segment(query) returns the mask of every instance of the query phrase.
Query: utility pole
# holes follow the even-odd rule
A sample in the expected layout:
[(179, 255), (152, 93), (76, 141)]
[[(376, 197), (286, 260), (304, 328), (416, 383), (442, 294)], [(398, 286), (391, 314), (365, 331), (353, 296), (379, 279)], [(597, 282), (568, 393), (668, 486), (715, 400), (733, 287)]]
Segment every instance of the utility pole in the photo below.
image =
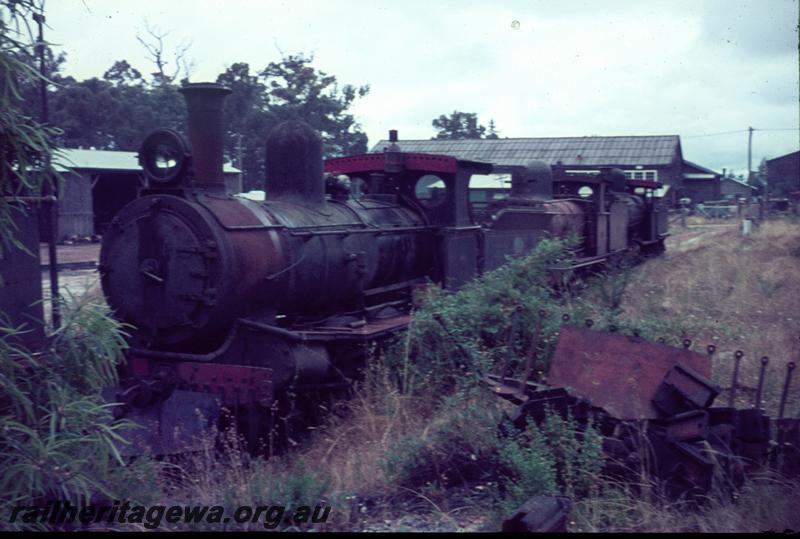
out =
[[(58, 210), (57, 195), (52, 184), (53, 178), (47, 177), (43, 184), (43, 189), (50, 195), (49, 212), (50, 235), (48, 245), (49, 275), (51, 294), (51, 309), (53, 330), (60, 328), (61, 320), (59, 302), (60, 304), (57, 264), (57, 256), (56, 245), (58, 233)], [(45, 52), (46, 46), (43, 35), (43, 27), (45, 20), (44, 13), (33, 13), (33, 18), (38, 26), (38, 38), (36, 46), (38, 54), (40, 77), (41, 118), (42, 124), (47, 124), (49, 120)], [(48, 152), (45, 156), (45, 171), (49, 174), (50, 166), (50, 156)]]
[(244, 185), (243, 181), (244, 175), (243, 158), (242, 133), (237, 133), (238, 138), (237, 143), (237, 147), (239, 175), (239, 191), (242, 192), (244, 191)]
[(750, 178), (750, 174), (752, 169), (751, 162), (752, 164), (752, 139), (754, 128), (748, 126), (748, 174), (747, 181), (749, 182)]

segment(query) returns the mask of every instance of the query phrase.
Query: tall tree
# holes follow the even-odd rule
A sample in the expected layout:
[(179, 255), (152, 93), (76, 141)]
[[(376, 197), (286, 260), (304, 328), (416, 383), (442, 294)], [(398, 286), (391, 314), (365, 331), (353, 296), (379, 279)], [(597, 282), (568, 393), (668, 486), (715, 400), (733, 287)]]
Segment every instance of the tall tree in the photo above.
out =
[(257, 74), (252, 74), (248, 63), (233, 63), (224, 73), (218, 75), (217, 82), (233, 90), (225, 103), (225, 151), (229, 159), (243, 171), (243, 184), (244, 190), (263, 189), (264, 167), (264, 142), (270, 130), (278, 120), (268, 108), (269, 99), (267, 89)]
[(154, 85), (168, 85), (189, 77), (193, 68), (193, 62), (188, 59), (188, 52), (191, 45), (190, 41), (184, 40), (175, 47), (171, 54), (172, 60), (167, 59), (170, 55), (166, 50), (165, 41), (169, 34), (145, 20), (144, 27), (144, 32), (138, 31), (136, 38), (145, 49), (156, 70), (151, 73)]
[(369, 91), (369, 85), (357, 86), (346, 84), (340, 87), (336, 78), (312, 67), (313, 57), (299, 54), (285, 56), (281, 61), (270, 63), (260, 74), (267, 88), (270, 109), (275, 113), (278, 119), (302, 119), (319, 131), (323, 139), (325, 156), (334, 157), (356, 153), (364, 153), (367, 149), (367, 137), (348, 109), (352, 106), (356, 99), (366, 96)]
[(484, 138), (486, 128), (478, 123), (477, 113), (467, 113), (458, 111), (454, 111), (449, 116), (443, 115), (436, 119), (432, 120), (432, 126), (438, 131), (434, 139), (452, 140), (463, 139), (479, 139)]
[(134, 68), (125, 60), (121, 60), (116, 62), (103, 74), (103, 79), (111, 83), (116, 86), (125, 85), (135, 85), (140, 86), (144, 84), (144, 80), (140, 71)]
[(264, 143), (271, 128), (280, 121), (298, 119), (305, 121), (321, 133), (325, 156), (330, 157), (367, 152), (367, 138), (349, 110), (355, 100), (366, 95), (369, 90), (368, 86), (357, 87), (347, 84), (340, 88), (336, 78), (318, 70), (311, 65), (313, 57), (300, 55), (290, 55), (277, 62), (273, 62), (257, 73), (253, 73), (247, 63), (234, 63), (216, 80), (233, 91), (226, 101), (226, 155), (237, 165), (241, 159), (245, 189), (262, 189), (264, 174)]
[(493, 119), (490, 119), (489, 125), (488, 127), (488, 131), (485, 138), (488, 139), (498, 139), (499, 137), (497, 132), (495, 123)]

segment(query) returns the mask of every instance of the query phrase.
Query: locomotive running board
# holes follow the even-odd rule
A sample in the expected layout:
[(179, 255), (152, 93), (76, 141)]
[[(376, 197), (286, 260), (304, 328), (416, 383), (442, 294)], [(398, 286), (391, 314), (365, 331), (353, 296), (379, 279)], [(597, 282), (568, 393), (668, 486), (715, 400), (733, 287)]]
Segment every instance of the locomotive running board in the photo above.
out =
[(297, 329), (281, 328), (244, 319), (239, 319), (239, 323), (253, 329), (275, 334), (293, 341), (307, 342), (353, 341), (360, 342), (367, 341), (385, 336), (406, 328), (410, 325), (411, 315), (399, 315), (393, 317), (368, 321), (355, 327), (347, 326), (319, 326), (313, 329)]

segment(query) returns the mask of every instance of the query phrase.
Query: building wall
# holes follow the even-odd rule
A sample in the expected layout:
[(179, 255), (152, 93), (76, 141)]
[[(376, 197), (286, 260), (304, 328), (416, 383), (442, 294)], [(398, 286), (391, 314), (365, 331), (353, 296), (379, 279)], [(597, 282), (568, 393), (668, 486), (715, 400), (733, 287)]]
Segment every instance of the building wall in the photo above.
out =
[(715, 179), (684, 179), (683, 191), (684, 195), (691, 199), (693, 203), (700, 203), (719, 199), (721, 193), (717, 186), (719, 180)]
[(119, 210), (137, 197), (139, 189), (144, 185), (143, 173), (139, 172), (102, 172), (92, 174), (94, 184), (92, 189), (93, 203), (92, 209), (94, 214), (93, 229), (95, 234), (102, 234), (108, 225)]
[(753, 193), (754, 190), (746, 186), (740, 184), (734, 181), (727, 180), (721, 182), (721, 190), (723, 196), (739, 196), (750, 197)]
[(784, 191), (791, 192), (800, 189), (800, 151), (767, 161), (767, 173), (770, 190), (770, 194), (772, 197), (772, 186), (780, 185), (784, 186)]
[(82, 236), (91, 236), (94, 232), (94, 222), (92, 188), (92, 178), (90, 173), (86, 171), (79, 172), (68, 172), (63, 174), (63, 183), (59, 194), (58, 207), (59, 218), (58, 227), (58, 240), (61, 241), (73, 235)]
[(224, 180), (226, 188), (226, 192), (232, 194), (237, 194), (242, 192), (242, 175), (239, 173), (224, 173)]

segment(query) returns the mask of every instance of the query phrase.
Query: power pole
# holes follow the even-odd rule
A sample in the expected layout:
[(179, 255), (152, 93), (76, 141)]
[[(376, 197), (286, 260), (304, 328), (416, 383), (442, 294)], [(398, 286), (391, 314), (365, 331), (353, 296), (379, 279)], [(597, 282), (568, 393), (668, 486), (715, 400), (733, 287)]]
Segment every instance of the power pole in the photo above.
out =
[(238, 138), (237, 143), (237, 151), (239, 174), (239, 192), (244, 192), (244, 185), (243, 181), (244, 175), (243, 158), (242, 133), (237, 133)]
[[(51, 309), (53, 330), (59, 329), (61, 323), (56, 244), (58, 237), (58, 212), (57, 191), (52, 184), (53, 178), (47, 178), (43, 187), (51, 197), (49, 205), (49, 222), (50, 226), (48, 248), (50, 290), (51, 288)], [(43, 26), (45, 22), (44, 12), (33, 14), (33, 18), (38, 26), (38, 38), (36, 46), (38, 54), (40, 77), (41, 119), (43, 124), (47, 124), (49, 120), (47, 85), (47, 78), (45, 54), (46, 46), (43, 35)], [(48, 152), (45, 156), (45, 170), (50, 171), (50, 156)]]
[(748, 126), (748, 174), (747, 181), (749, 182), (750, 177), (750, 173), (752, 169), (751, 162), (752, 164), (752, 139), (754, 128)]

